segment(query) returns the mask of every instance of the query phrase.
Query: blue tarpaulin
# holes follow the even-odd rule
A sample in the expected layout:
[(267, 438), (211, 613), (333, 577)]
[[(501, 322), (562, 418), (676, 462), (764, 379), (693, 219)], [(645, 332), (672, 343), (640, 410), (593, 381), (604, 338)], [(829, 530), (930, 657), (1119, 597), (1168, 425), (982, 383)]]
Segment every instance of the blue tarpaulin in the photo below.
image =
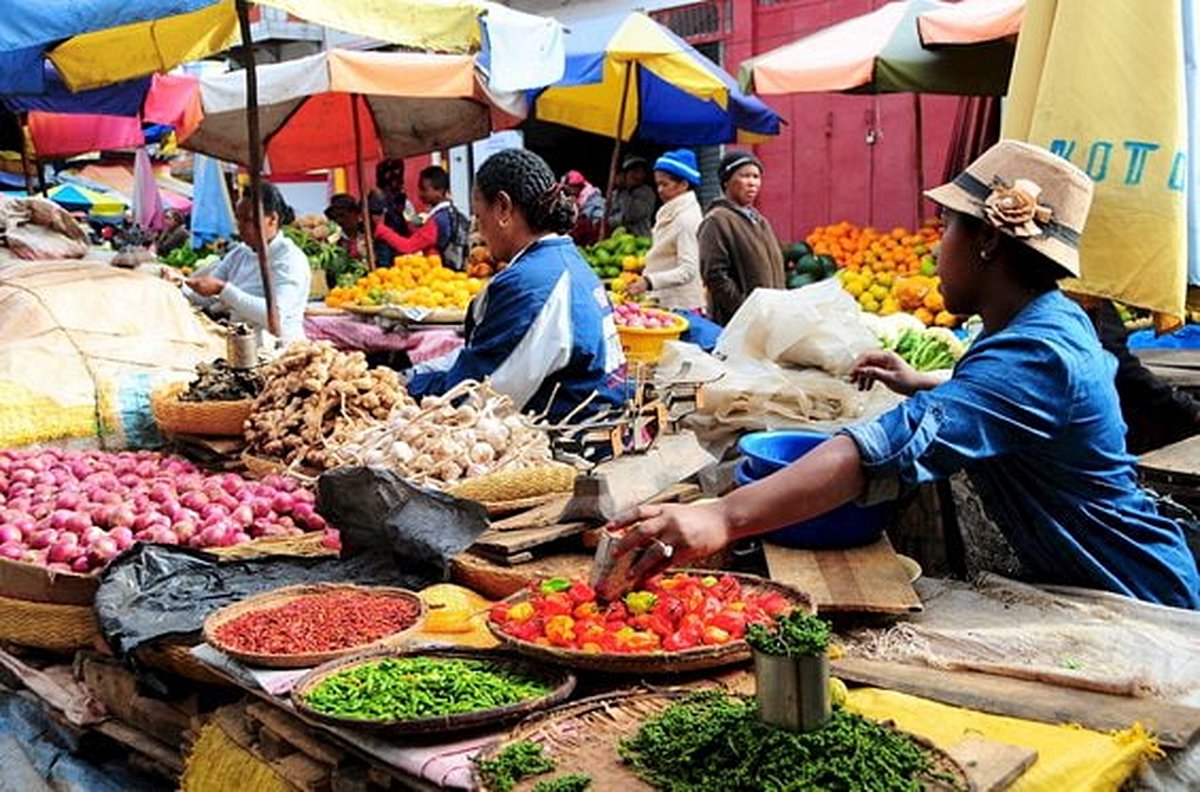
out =
[(43, 90), (35, 95), (22, 95), (8, 96), (3, 99), (4, 105), (12, 112), (38, 111), (73, 114), (91, 114), (134, 117), (139, 115), (151, 82), (149, 76), (94, 89), (75, 92), (69, 90), (51, 64), (45, 63), (43, 67), (44, 75)]

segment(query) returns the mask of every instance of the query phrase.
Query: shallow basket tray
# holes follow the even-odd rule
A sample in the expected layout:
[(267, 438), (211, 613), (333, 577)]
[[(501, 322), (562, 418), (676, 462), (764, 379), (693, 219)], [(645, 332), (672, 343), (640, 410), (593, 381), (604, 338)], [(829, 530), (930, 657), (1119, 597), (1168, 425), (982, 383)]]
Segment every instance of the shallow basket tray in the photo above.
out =
[[(542, 645), (517, 639), (506, 633), (492, 621), (489, 614), (487, 624), (492, 633), (506, 646), (521, 654), (544, 661), (579, 669), (621, 674), (644, 674), (679, 673), (708, 669), (745, 662), (751, 658), (750, 648), (744, 639), (721, 645), (702, 646), (678, 651), (661, 651), (630, 653), (593, 653)], [(670, 571), (701, 575), (728, 574), (737, 579), (744, 589), (759, 592), (775, 591), (781, 594), (796, 607), (809, 614), (815, 614), (816, 610), (811, 599), (806, 593), (785, 584), (752, 575), (720, 571), (687, 569)], [(524, 589), (503, 601), (512, 604), (528, 598), (531, 593)]]
[[(407, 650), (379, 650), (327, 663), (305, 675), (294, 686), (291, 692), (292, 703), (303, 716), (323, 723), (343, 727), (387, 731), (399, 734), (429, 733), (438, 735), (500, 726), (513, 723), (535, 712), (550, 708), (566, 700), (574, 690), (577, 678), (569, 671), (539, 665), (507, 653), (469, 648), (415, 648)], [(306, 702), (306, 695), (331, 674), (388, 657), (416, 657), (484, 660), (501, 665), (526, 677), (545, 683), (551, 690), (545, 695), (505, 706), (449, 715), (402, 720), (376, 721), (332, 716), (312, 709)]]
[[(401, 588), (322, 583), (289, 586), (262, 593), (222, 608), (206, 617), (203, 627), (203, 635), (206, 642), (230, 657), (249, 666), (267, 668), (307, 668), (379, 647), (384, 647), (419, 629), (424, 620), (426, 610), (423, 600), (415, 593)], [(409, 600), (417, 606), (417, 617), (411, 625), (374, 641), (335, 650), (288, 655), (245, 652), (229, 647), (216, 636), (219, 628), (228, 622), (251, 612), (275, 608), (302, 597), (340, 592), (354, 592)]]
[(239, 437), (243, 435), (245, 422), (251, 413), (256, 400), (252, 399), (194, 402), (182, 401), (178, 398), (188, 387), (183, 383), (176, 383), (154, 390), (150, 395), (151, 408), (158, 426), (164, 433), (222, 437)]
[[(592, 777), (591, 789), (630, 792), (655, 789), (638, 777), (620, 758), (617, 747), (620, 741), (635, 734), (647, 718), (660, 713), (695, 690), (672, 689), (655, 691), (631, 690), (605, 694), (569, 703), (530, 717), (515, 727), (498, 742), (484, 749), (479, 755), (480, 759), (492, 758), (511, 743), (526, 741), (541, 744), (557, 765), (553, 772), (524, 778), (514, 789), (523, 792), (531, 789), (540, 781), (550, 780), (569, 773), (581, 773)], [(934, 777), (918, 779), (926, 790), (974, 789), (964, 769), (947, 754), (922, 738), (909, 734), (921, 747), (932, 755), (935, 773), (949, 775), (957, 784), (949, 784)], [(491, 790), (476, 773), (476, 788), (485, 792)]]

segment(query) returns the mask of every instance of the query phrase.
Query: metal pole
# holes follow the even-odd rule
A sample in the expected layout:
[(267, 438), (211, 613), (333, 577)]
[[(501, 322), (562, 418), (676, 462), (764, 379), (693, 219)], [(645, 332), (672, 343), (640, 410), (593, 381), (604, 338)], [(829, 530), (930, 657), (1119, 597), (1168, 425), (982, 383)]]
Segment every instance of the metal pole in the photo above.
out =
[(618, 171), (623, 129), (632, 75), (636, 67), (635, 63), (626, 63), (623, 88), (619, 109), (618, 119), (605, 198), (605, 209), (601, 219), (600, 238), (606, 237), (609, 230), (608, 225), (608, 217), (616, 175)]
[(366, 180), (359, 110), (360, 94), (351, 94), (351, 105), (355, 152), (357, 179), (359, 184), (362, 221), (364, 230), (368, 269), (373, 271), (377, 267), (374, 249), (373, 229), (369, 209), (369, 201)]
[(247, 0), (237, 0), (236, 7), (241, 33), (245, 63), (247, 94), (248, 157), (249, 163), (250, 191), (254, 222), (259, 227), (260, 243), (257, 253), (267, 311), (267, 329), (274, 336), (279, 337), (279, 322), (278, 309), (267, 248), (268, 241), (264, 231), (264, 214), (262, 200), (262, 142), (260, 134), (257, 80), (255, 60)]
[(923, 131), (923, 121), (921, 93), (914, 93), (915, 152), (916, 164), (916, 175), (917, 193), (915, 209), (916, 220), (913, 228), (920, 228), (922, 222), (924, 195), (923, 196), (924, 172)]

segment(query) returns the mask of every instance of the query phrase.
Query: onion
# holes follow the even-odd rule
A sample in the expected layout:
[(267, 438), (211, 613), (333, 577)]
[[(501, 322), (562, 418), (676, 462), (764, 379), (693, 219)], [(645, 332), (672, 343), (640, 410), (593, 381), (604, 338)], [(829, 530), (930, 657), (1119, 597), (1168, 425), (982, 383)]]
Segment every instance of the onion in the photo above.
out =
[(118, 555), (121, 550), (117, 542), (108, 536), (103, 538), (92, 544), (90, 548), (90, 556), (96, 566), (102, 566), (106, 564)]
[(58, 562), (69, 563), (84, 553), (83, 548), (74, 541), (68, 541), (67, 538), (75, 539), (74, 534), (61, 534), (57, 542), (50, 547), (47, 557), (50, 562)]
[(44, 549), (49, 547), (57, 541), (59, 536), (59, 532), (53, 529), (42, 529), (34, 532), (28, 539), (28, 546), (32, 549)]
[(186, 520), (181, 520), (172, 524), (171, 529), (181, 544), (186, 543), (197, 534), (196, 526), (193, 522)]
[(104, 539), (108, 539), (108, 535), (103, 529), (96, 526), (89, 526), (79, 537), (80, 543), (91, 548), (97, 541)]
[(255, 516), (252, 509), (248, 506), (245, 505), (236, 507), (231, 514), (231, 518), (241, 529), (251, 525), (254, 521)]
[(25, 555), (25, 547), (18, 542), (6, 541), (0, 544), (0, 558), (18, 561), (23, 559)]
[(86, 555), (82, 555), (74, 559), (74, 560), (71, 564), (71, 570), (76, 573), (85, 574), (91, 572), (93, 565), (92, 561)]
[(78, 512), (70, 512), (63, 526), (64, 529), (75, 534), (82, 534), (92, 527), (92, 522), (88, 515)]
[(115, 528), (109, 532), (109, 537), (115, 541), (118, 547), (122, 551), (129, 548), (134, 542), (133, 533), (129, 528), (125, 527)]
[(273, 510), (280, 514), (286, 514), (291, 513), (295, 505), (295, 500), (289, 493), (279, 492), (272, 500), (272, 506)]

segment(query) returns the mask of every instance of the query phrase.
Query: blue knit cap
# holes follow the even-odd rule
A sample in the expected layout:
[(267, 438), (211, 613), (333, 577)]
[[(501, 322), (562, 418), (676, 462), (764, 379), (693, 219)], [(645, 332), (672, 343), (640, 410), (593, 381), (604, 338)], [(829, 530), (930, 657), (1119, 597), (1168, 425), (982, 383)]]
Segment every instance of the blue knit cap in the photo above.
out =
[(699, 171), (695, 154), (690, 149), (678, 149), (664, 154), (654, 162), (654, 170), (665, 172), (684, 180), (693, 186), (699, 186), (701, 179), (701, 175)]

